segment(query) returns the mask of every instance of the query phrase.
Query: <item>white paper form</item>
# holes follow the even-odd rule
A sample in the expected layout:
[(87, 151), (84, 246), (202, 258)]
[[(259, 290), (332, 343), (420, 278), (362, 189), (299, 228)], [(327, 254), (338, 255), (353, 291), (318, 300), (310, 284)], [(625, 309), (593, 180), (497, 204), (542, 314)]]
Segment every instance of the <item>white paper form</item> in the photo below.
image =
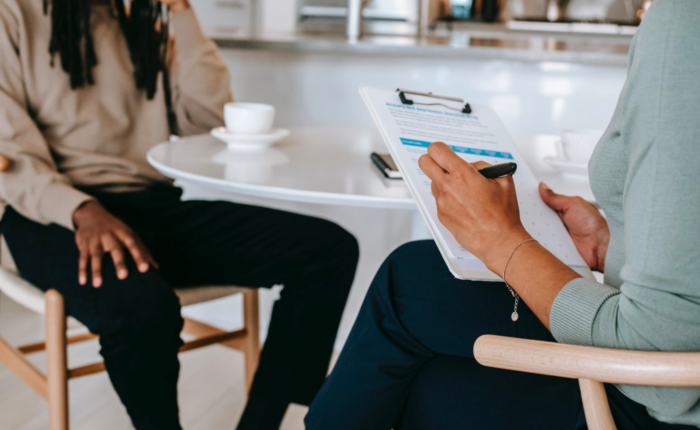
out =
[(500, 277), (490, 272), (483, 263), (461, 246), (454, 237), (438, 220), (435, 200), (431, 191), (431, 181), (418, 167), (418, 160), (432, 142), (441, 141), (447, 144), (463, 159), (471, 163), (481, 160), (491, 164), (514, 162), (519, 166), (514, 176), (522, 223), (534, 238), (563, 262), (583, 274), (591, 275), (558, 215), (544, 204), (539, 195), (537, 181), (494, 111), (486, 106), (471, 105), (472, 114), (464, 114), (459, 111), (464, 104), (413, 95), (409, 97), (417, 103), (441, 103), (460, 109), (454, 110), (441, 106), (406, 105), (401, 103), (397, 92), (367, 87), (361, 87), (361, 93), (376, 122), (389, 149), (412, 192), (451, 271), (457, 278), (479, 280), (500, 280)]

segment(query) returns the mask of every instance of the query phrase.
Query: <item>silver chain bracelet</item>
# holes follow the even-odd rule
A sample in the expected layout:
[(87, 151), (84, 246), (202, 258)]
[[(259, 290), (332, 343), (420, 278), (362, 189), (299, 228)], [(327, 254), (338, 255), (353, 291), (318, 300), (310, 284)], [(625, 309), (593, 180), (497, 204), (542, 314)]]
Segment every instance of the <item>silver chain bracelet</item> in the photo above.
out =
[(517, 245), (511, 253), (506, 262), (503, 272), (502, 278), (507, 288), (514, 298), (514, 310), (511, 316), (512, 321), (516, 322), (519, 318), (518, 309), (519, 299), (519, 295), (515, 291), (508, 283), (505, 276), (508, 265), (513, 256), (520, 246), (527, 242), (533, 241), (537, 242), (535, 239), (531, 238), (522, 241)]

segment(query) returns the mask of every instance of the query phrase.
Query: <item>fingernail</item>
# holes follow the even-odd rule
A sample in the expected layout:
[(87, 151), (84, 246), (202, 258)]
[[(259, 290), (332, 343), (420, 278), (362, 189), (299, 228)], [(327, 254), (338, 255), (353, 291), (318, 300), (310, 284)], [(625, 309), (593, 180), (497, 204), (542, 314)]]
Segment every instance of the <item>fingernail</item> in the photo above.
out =
[(95, 288), (99, 288), (101, 285), (101, 279), (97, 278), (93, 280), (93, 285)]
[(148, 271), (148, 267), (149, 267), (147, 263), (142, 263), (139, 267), (139, 269), (142, 273)]
[(546, 183), (542, 182), (540, 182), (540, 186), (541, 185), (543, 189), (547, 190), (551, 190), (550, 189)]
[(79, 279), (79, 284), (81, 285), (85, 285), (86, 281), (86, 278), (84, 276), (80, 276)]

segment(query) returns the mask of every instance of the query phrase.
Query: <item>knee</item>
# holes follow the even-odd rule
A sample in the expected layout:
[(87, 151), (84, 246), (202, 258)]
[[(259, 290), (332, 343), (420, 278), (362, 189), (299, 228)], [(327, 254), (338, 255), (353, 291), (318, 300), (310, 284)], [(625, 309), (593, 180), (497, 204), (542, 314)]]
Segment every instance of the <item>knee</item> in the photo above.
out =
[(431, 239), (406, 243), (394, 250), (385, 260), (375, 277), (370, 288), (370, 295), (381, 296), (385, 298), (399, 295), (408, 294), (411, 288), (425, 288), (426, 283), (433, 282), (445, 273), (449, 274), (436, 244)]
[(315, 251), (315, 257), (322, 259), (330, 259), (344, 261), (355, 266), (359, 258), (359, 245), (355, 236), (337, 224), (326, 220), (314, 219), (315, 224), (312, 228), (315, 234), (313, 236), (313, 244), (311, 244)]
[(340, 253), (349, 261), (356, 265), (359, 258), (359, 243), (354, 235), (336, 224), (333, 224), (335, 228), (335, 240)]
[(433, 240), (423, 240), (405, 243), (394, 250), (387, 258), (384, 263), (388, 268), (394, 272), (404, 273), (423, 269), (435, 261), (436, 257), (441, 260), (441, 257), (437, 246)]

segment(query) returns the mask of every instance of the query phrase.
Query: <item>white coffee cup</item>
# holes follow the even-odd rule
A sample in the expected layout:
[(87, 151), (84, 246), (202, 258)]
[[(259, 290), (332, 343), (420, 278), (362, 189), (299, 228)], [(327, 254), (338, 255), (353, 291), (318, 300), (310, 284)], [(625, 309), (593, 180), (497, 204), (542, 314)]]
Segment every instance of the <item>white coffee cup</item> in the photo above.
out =
[(275, 110), (274, 106), (258, 103), (241, 103), (236, 102), (224, 104), (224, 119), (226, 128), (228, 132), (235, 134), (253, 135), (266, 134), (272, 130), (275, 114)]
[(604, 131), (600, 130), (563, 130), (558, 150), (560, 154), (565, 160), (578, 164), (587, 164), (592, 156), (594, 150)]

